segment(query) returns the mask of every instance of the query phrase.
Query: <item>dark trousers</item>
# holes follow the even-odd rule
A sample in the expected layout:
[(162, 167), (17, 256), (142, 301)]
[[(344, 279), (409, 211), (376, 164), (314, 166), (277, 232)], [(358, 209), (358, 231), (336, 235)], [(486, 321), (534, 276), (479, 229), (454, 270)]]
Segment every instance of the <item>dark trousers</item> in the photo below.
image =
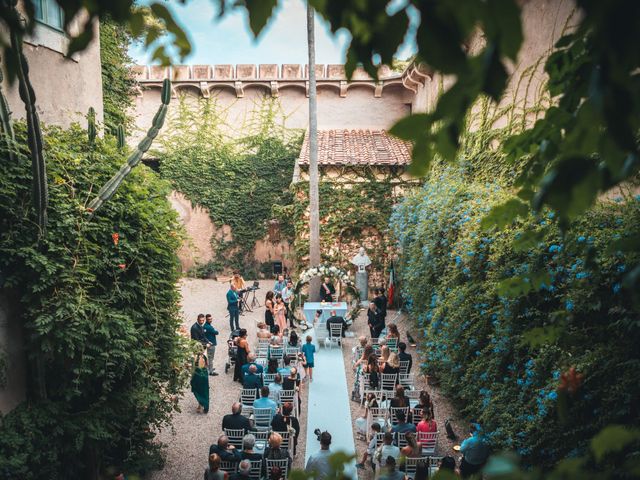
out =
[(238, 307), (227, 310), (229, 311), (229, 315), (230, 329), (231, 331), (235, 330), (240, 329), (239, 322), (239, 309)]
[(286, 310), (285, 309), (286, 315), (286, 316), (289, 320), (289, 323), (291, 328), (295, 328), (294, 322), (294, 318), (293, 313), (290, 308), (289, 305), (289, 303), (284, 303)]
[(468, 463), (463, 457), (460, 464), (460, 473), (463, 478), (467, 478), (481, 471), (484, 465), (484, 464), (475, 465)]

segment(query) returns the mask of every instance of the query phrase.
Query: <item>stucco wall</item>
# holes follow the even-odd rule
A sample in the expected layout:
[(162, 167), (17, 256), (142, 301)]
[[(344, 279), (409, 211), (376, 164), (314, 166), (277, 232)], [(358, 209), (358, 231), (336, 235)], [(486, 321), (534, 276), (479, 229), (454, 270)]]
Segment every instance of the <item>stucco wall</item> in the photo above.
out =
[[(30, 78), (36, 94), (37, 109), (42, 122), (66, 127), (75, 122), (86, 123), (85, 117), (90, 107), (96, 109), (96, 120), (103, 122), (103, 103), (99, 35), (97, 24), (95, 28), (95, 38), (85, 51), (75, 54), (72, 58), (65, 56), (68, 40), (65, 34), (43, 24), (37, 23), (34, 35), (25, 39), (24, 50), (30, 69)], [(13, 118), (24, 118), (25, 107), (18, 95), (17, 82), (10, 87), (5, 75), (3, 87), (13, 114)], [(6, 38), (6, 30), (0, 27), (0, 34)]]

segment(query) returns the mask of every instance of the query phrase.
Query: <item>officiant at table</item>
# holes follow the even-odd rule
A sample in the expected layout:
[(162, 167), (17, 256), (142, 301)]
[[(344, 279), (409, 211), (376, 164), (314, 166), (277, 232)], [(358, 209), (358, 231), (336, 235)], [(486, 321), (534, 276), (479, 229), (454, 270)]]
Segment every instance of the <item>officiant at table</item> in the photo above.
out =
[(320, 298), (321, 302), (333, 302), (333, 296), (336, 291), (329, 277), (324, 277), (324, 280), (320, 288)]

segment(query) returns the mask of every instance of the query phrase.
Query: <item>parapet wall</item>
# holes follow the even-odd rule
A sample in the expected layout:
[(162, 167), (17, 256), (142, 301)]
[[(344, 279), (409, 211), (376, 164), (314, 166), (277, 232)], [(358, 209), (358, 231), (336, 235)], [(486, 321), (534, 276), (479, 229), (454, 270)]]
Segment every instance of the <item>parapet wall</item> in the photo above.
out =
[[(167, 77), (177, 81), (229, 81), (238, 80), (242, 81), (251, 80), (308, 80), (308, 65), (294, 64), (235, 64), (222, 64), (218, 65), (180, 65), (169, 67), (140, 65), (134, 67), (134, 72), (139, 82), (162, 80)], [(317, 64), (315, 68), (317, 80), (346, 80), (345, 66), (341, 64)], [(402, 74), (391, 70), (388, 66), (381, 66), (378, 76), (380, 80), (395, 78), (401, 78)], [(363, 69), (359, 68), (353, 72), (352, 80), (373, 80)]]

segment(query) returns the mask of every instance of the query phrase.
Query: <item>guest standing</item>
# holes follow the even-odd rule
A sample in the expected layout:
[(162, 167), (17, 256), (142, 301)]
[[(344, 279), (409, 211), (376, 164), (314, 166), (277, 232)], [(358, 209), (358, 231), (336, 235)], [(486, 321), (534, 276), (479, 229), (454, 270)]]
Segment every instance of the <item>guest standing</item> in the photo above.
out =
[(217, 335), (220, 333), (212, 325), (212, 314), (207, 314), (205, 318), (206, 322), (203, 326), (206, 339), (208, 343), (207, 350), (207, 355), (209, 375), (214, 376), (219, 375), (215, 371), (213, 364), (217, 343)]
[(383, 328), (382, 323), (381, 314), (374, 302), (370, 302), (367, 314), (368, 324), (370, 331), (371, 338), (378, 338)]
[(235, 364), (234, 375), (233, 380), (242, 383), (243, 379), (242, 366), (247, 363), (247, 359), (250, 352), (249, 345), (247, 339), (247, 330), (243, 328), (239, 332), (239, 336), (235, 340), (237, 348), (237, 352)]
[(287, 327), (286, 312), (286, 308), (281, 294), (276, 294), (275, 298), (275, 302), (274, 311), (276, 325), (278, 326), (280, 335), (283, 335), (284, 331)]
[(274, 290), (274, 294), (281, 294), (285, 287), (286, 287), (286, 283), (283, 275), (279, 275), (277, 280), (274, 285), (273, 292)]
[(191, 384), (191, 390), (199, 404), (197, 410), (200, 413), (208, 413), (209, 407), (209, 381), (207, 369), (207, 360), (203, 348), (203, 352), (196, 355), (194, 361), (193, 372), (190, 384)]
[(286, 286), (283, 290), (281, 294), (286, 308), (286, 315), (289, 320), (290, 326), (292, 329), (295, 328), (294, 322), (293, 307), (291, 304), (294, 298), (294, 289), (292, 281), (288, 279)]
[(227, 303), (227, 309), (229, 313), (230, 330), (232, 331), (240, 329), (239, 322), (239, 299), (235, 285), (232, 283), (230, 283), (230, 287), (226, 295)]
[(196, 322), (191, 326), (190, 333), (191, 339), (199, 342), (204, 346), (202, 347), (207, 347), (208, 342), (205, 335), (204, 325), (205, 323), (205, 315), (201, 313), (198, 314)]
[(274, 317), (274, 291), (267, 291), (265, 299), (265, 323), (268, 327), (272, 335), (274, 332), (274, 328), (275, 324)]
[(304, 357), (304, 361), (303, 365), (305, 369), (306, 374), (309, 379), (309, 383), (313, 381), (314, 355), (316, 350), (315, 346), (312, 342), (312, 337), (307, 335), (305, 345), (302, 346), (301, 350)]

